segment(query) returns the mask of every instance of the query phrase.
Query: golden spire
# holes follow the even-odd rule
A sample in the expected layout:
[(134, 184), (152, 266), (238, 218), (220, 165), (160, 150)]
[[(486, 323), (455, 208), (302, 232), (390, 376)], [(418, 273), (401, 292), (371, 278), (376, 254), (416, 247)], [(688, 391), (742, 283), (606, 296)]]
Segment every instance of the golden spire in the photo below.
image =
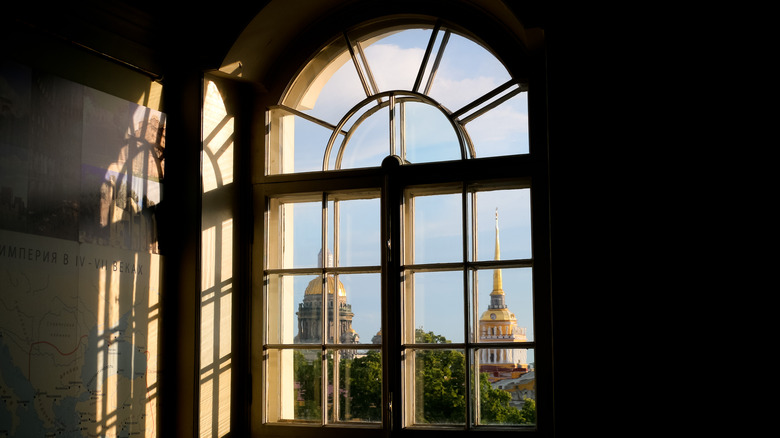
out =
[[(495, 269), (493, 275), (493, 289), (490, 295), (499, 294), (503, 295), (504, 293), (502, 286), (502, 276), (501, 269)], [(495, 215), (495, 253), (494, 258), (496, 261), (500, 260), (499, 230), (498, 223), (498, 208), (496, 208)]]

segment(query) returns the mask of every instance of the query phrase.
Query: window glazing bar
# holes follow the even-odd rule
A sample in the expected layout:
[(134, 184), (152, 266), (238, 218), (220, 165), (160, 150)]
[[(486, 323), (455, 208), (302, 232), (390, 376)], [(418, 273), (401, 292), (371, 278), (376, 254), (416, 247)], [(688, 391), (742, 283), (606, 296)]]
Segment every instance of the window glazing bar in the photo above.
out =
[(406, 132), (405, 103), (404, 99), (399, 102), (399, 121), (400, 127), (399, 131), (400, 139), (399, 138), (400, 146), (400, 156), (402, 161), (406, 162)]
[[(359, 53), (356, 54), (355, 49), (347, 34), (344, 32), (344, 37), (351, 57), (359, 78), (367, 97), (370, 97), (371, 95), (376, 93), (376, 85), (374, 81), (365, 58), (362, 48), (359, 42), (355, 42)], [(359, 55), (362, 59), (366, 72), (364, 72), (361, 66), (361, 59), (357, 59)]]
[[(274, 106), (269, 106), (269, 110), (280, 109), (288, 112), (294, 115), (305, 119), (309, 121), (319, 125), (332, 131), (334, 131), (338, 129), (336, 125), (331, 124), (327, 122), (303, 112), (300, 111), (293, 108), (282, 105), (272, 105)], [(346, 135), (346, 131), (342, 130), (341, 129), (340, 133)]]
[[(527, 87), (519, 86), (519, 87), (507, 93), (494, 101), (471, 114), (461, 120), (461, 124), (466, 124), (472, 120), (480, 116), (486, 112), (498, 106), (511, 98), (524, 91), (527, 91)], [(481, 103), (489, 99), (491, 97), (483, 98)]]
[(439, 66), (451, 33), (449, 30), (445, 31), (445, 32), (435, 60), (430, 74), (423, 94), (428, 95)]
[(489, 100), (502, 93), (516, 84), (515, 80), (510, 80), (497, 87), (493, 90), (480, 97), (458, 110), (452, 113), (452, 117), (457, 118), (478, 106)]
[(390, 148), (389, 153), (391, 155), (396, 155), (396, 136), (395, 103), (395, 95), (391, 94), (389, 97), (389, 147)]
[(370, 86), (372, 90), (372, 94), (378, 94), (379, 90), (374, 78), (367, 58), (365, 54), (360, 41), (356, 41), (356, 45), (362, 64), (365, 69), (366, 75)]
[(438, 22), (433, 29), (432, 33), (425, 51), (424, 56), (413, 87), (413, 92), (418, 92), (431, 54), (439, 31), (441, 26)]

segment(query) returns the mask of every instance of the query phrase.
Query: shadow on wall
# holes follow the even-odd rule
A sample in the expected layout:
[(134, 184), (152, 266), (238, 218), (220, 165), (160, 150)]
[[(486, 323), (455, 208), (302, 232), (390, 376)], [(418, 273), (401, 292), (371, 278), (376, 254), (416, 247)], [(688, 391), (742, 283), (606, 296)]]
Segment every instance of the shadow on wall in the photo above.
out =
[(44, 436), (48, 434), (113, 436), (138, 434), (155, 437), (157, 426), (157, 359), (161, 249), (158, 243), (157, 210), (161, 203), (164, 171), (165, 115), (157, 111), (63, 79), (0, 60), (0, 264), (0, 436)]

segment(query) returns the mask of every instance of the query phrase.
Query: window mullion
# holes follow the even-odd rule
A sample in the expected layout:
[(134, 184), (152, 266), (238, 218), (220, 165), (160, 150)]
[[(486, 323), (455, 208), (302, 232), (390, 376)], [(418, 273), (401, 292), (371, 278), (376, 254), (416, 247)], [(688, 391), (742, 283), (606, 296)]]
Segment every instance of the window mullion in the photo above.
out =
[(465, 354), (465, 374), (466, 378), (465, 385), (465, 419), (466, 429), (470, 428), (471, 409), (472, 401), (470, 396), (471, 392), (472, 359), (470, 351), (471, 340), (469, 334), (470, 330), (469, 305), (469, 301), (468, 272), (466, 268), (469, 259), (468, 248), (468, 240), (469, 236), (468, 229), (468, 219), (469, 207), (467, 185), (464, 181), (462, 188), (461, 217), (462, 257), (463, 262), (462, 271), (463, 278), (462, 287), (462, 293), (464, 318), (463, 337), (465, 341), (464, 356)]
[[(340, 369), (341, 349), (336, 349), (332, 351), (333, 361), (333, 393), (333, 421), (336, 422), (340, 420), (340, 385)], [(333, 336), (332, 344), (340, 344), (341, 341), (338, 335), (341, 331), (339, 326), (341, 322), (340, 308), (339, 303), (339, 274), (334, 271), (333, 276), (334, 291), (333, 289), (333, 308), (332, 312)], [(339, 265), (339, 258), (340, 254), (339, 243), (339, 228), (340, 223), (339, 210), (339, 199), (333, 199), (333, 222), (332, 226), (334, 231), (333, 236), (333, 263), (331, 267), (335, 267)], [(323, 198), (327, 206), (327, 195)], [(327, 406), (327, 399), (322, 405)], [(326, 387), (325, 395), (328, 392)]]
[(383, 426), (386, 431), (400, 430), (403, 421), (402, 408), (404, 410), (402, 369), (403, 353), (401, 346), (402, 323), (401, 319), (402, 309), (400, 276), (401, 250), (401, 223), (402, 189), (399, 185), (397, 174), (401, 164), (397, 156), (389, 156), (382, 162), (384, 178), (381, 207), (382, 269), (383, 273), (382, 304), (384, 308), (382, 315), (383, 345), (383, 391), (382, 395), (383, 411)]
[(321, 408), (321, 424), (328, 424), (327, 411), (327, 389), (328, 385), (327, 372), (327, 353), (326, 346), (328, 338), (327, 304), (328, 298), (328, 280), (326, 271), (328, 258), (327, 253), (328, 244), (327, 237), (328, 220), (327, 219), (327, 194), (323, 192), (321, 202), (322, 211), (321, 224), (321, 256), (320, 263), (322, 268), (320, 273), (322, 282), (321, 293), (321, 336), (320, 358), (321, 364), (320, 368), (321, 372), (320, 404)]

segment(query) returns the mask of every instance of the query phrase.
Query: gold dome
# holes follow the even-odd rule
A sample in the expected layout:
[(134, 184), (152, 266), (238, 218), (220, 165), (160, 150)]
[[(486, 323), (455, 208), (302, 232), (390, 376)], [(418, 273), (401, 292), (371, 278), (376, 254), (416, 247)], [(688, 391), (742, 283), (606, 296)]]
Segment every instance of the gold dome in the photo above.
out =
[[(316, 278), (310, 281), (305, 291), (305, 295), (320, 295), (322, 292), (322, 282), (321, 278)], [(328, 285), (328, 293), (333, 294), (335, 278), (332, 275), (327, 277)], [(346, 297), (346, 291), (341, 281), (338, 281), (338, 295), (341, 296)]]
[(503, 308), (505, 309), (489, 309), (484, 312), (480, 318), (480, 321), (516, 321), (515, 315), (508, 310), (509, 309)]

